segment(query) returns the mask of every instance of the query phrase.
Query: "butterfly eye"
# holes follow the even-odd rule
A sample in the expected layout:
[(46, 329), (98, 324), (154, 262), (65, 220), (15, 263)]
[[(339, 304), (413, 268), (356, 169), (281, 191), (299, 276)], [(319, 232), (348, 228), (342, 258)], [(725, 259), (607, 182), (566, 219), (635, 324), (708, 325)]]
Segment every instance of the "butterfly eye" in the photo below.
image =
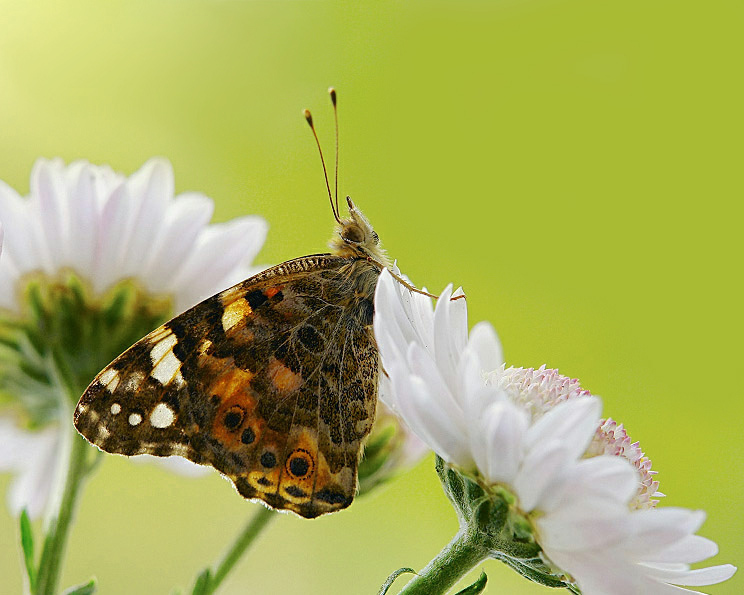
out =
[(359, 244), (364, 241), (364, 233), (358, 226), (349, 226), (345, 227), (342, 233), (342, 236), (345, 241)]

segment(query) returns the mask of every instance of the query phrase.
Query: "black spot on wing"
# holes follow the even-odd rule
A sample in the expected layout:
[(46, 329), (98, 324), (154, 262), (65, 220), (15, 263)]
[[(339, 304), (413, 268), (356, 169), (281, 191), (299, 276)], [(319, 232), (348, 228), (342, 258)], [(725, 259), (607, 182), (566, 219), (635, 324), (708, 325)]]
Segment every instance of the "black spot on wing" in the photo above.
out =
[(246, 294), (245, 298), (248, 303), (253, 310), (255, 310), (266, 302), (268, 298), (266, 296), (263, 291), (259, 290), (255, 290)]
[(248, 445), (252, 444), (255, 440), (255, 433), (251, 427), (245, 429), (242, 433), (241, 438), (241, 443)]
[(342, 492), (330, 489), (324, 489), (314, 494), (314, 497), (330, 504), (342, 504), (349, 505), (353, 499)]
[(276, 457), (271, 451), (266, 451), (261, 455), (260, 461), (263, 467), (268, 468), (272, 468), (276, 466)]
[(306, 497), (307, 493), (297, 486), (293, 485), (290, 485), (284, 488), (287, 493), (291, 496), (300, 498), (302, 497)]

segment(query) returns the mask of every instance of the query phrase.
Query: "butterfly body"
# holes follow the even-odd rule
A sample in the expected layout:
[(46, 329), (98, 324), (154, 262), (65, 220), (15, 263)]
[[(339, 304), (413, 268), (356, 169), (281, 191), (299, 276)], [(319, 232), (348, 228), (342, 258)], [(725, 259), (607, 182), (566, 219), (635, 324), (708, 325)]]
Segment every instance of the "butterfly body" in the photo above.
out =
[(350, 219), (341, 220), (331, 245), (333, 252), (294, 259), (271, 268), (204, 301), (156, 329), (127, 350), (97, 376), (80, 399), (75, 412), (75, 426), (84, 437), (106, 452), (127, 455), (183, 456), (195, 462), (212, 466), (231, 479), (242, 496), (310, 518), (349, 506), (356, 491), (358, 461), (375, 416), (378, 376), (378, 354), (371, 332), (374, 290), (381, 268), (390, 265), (370, 224), (349, 200)]

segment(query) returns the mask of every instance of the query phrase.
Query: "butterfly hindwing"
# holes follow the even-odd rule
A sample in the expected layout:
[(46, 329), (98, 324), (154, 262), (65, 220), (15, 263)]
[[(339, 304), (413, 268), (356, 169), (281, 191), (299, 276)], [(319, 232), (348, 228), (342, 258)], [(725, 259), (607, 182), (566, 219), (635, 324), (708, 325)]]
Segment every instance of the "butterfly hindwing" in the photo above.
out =
[(369, 331), (373, 315), (372, 297), (378, 270), (366, 261), (319, 254), (280, 264), (204, 301), (145, 336), (100, 373), (82, 396), (75, 414), (75, 427), (102, 450), (122, 454), (180, 455), (200, 464), (210, 464), (231, 479), (243, 497), (262, 500), (274, 508), (290, 510), (308, 518), (346, 507), (354, 497), (361, 444), (371, 428), (376, 406), (378, 355)]

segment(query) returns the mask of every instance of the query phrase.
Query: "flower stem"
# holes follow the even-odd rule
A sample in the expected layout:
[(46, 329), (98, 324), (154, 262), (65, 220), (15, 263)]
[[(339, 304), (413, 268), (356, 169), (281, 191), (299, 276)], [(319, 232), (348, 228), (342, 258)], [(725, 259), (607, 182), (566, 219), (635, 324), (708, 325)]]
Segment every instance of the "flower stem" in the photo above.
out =
[(488, 549), (477, 540), (476, 533), (463, 526), (446, 547), (400, 591), (400, 595), (436, 595), (445, 593), (480, 562), (487, 558), (489, 554)]
[(262, 506), (258, 506), (258, 509), (248, 522), (217, 566), (206, 585), (205, 584), (200, 593), (207, 595), (214, 593), (235, 565), (263, 530), (277, 515), (274, 511)]
[(75, 511), (75, 507), (83, 481), (89, 469), (87, 458), (90, 448), (84, 439), (75, 433), (72, 439), (69, 462), (59, 510), (55, 518), (50, 523), (43, 549), (39, 567), (36, 595), (53, 595), (56, 591), (72, 519)]

